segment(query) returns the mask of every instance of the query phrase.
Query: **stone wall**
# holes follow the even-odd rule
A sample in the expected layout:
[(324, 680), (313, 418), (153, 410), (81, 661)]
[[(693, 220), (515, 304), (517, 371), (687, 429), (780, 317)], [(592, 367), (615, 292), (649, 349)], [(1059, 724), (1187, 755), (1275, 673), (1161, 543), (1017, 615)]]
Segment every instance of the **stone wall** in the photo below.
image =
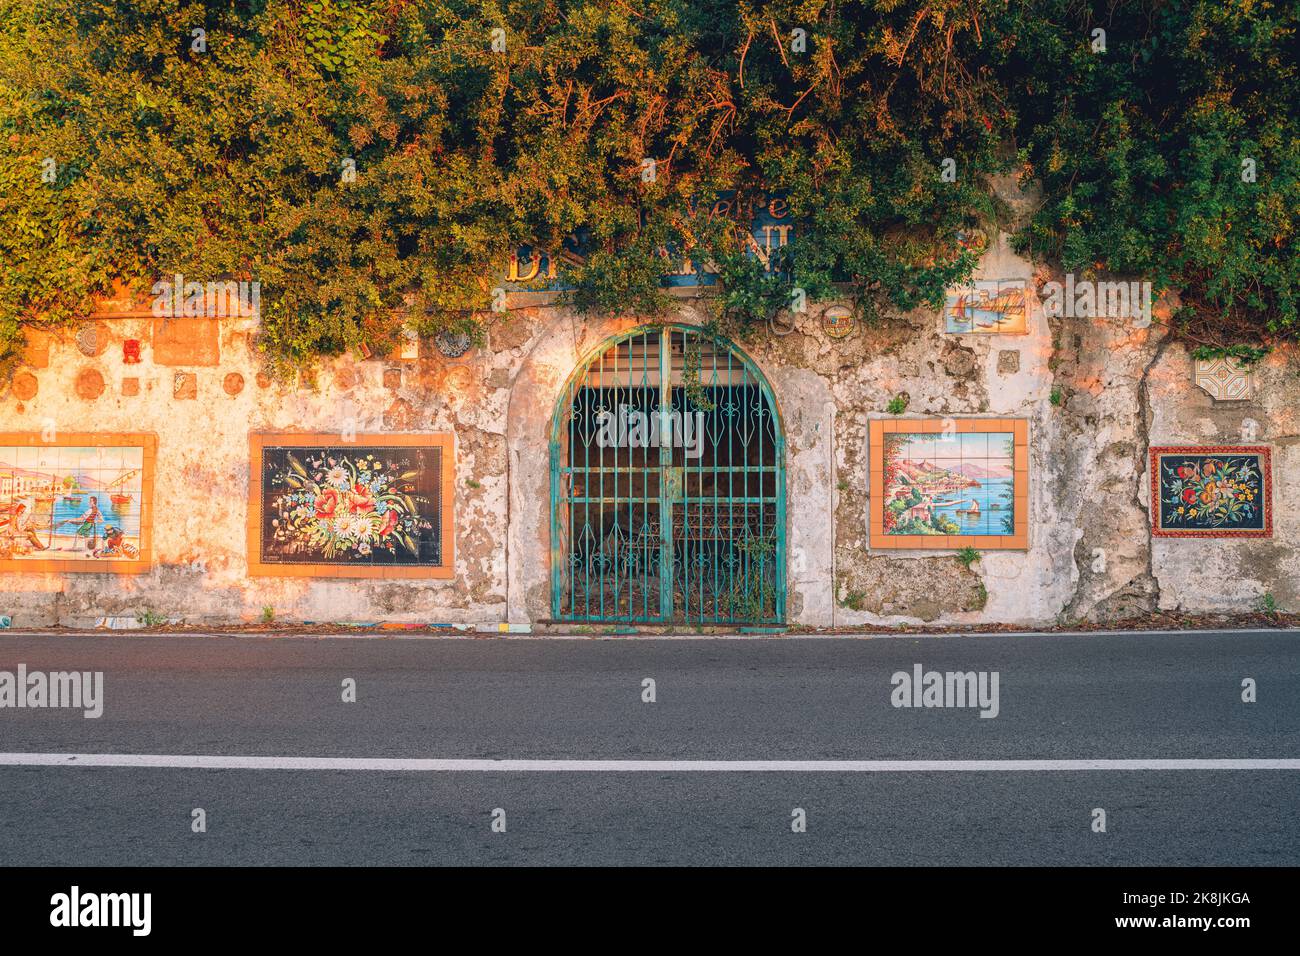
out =
[[(282, 620), (468, 622), (505, 620), (506, 457), (504, 435), (509, 379), (490, 363), (490, 351), (474, 351), (461, 360), (357, 361), (348, 356), (324, 363), (312, 375), (291, 383), (275, 383), (262, 372), (253, 346), (254, 326), (249, 320), (160, 320), (108, 312), (96, 322), (97, 355), (84, 355), (71, 333), (62, 338), (40, 335), (0, 405), (0, 431), (153, 432), (158, 436), (153, 529), (154, 571), (144, 575), (0, 573), (0, 600), (17, 624), (81, 623), (101, 616), (132, 615), (146, 610), (192, 622), (227, 622), (258, 619), (268, 607)], [(248, 577), (245, 524), (249, 498), (249, 432), (254, 431), (337, 432), (346, 427), (358, 432), (453, 432), (455, 436), (456, 578), (450, 581), (394, 581), (336, 578)], [(142, 343), (139, 363), (123, 362), (126, 341)]]
[[(1169, 343), (1159, 322), (1145, 329), (1123, 319), (1051, 319), (1034, 303), (1027, 335), (949, 335), (936, 311), (922, 310), (833, 340), (823, 331), (820, 305), (799, 316), (787, 336), (761, 331), (740, 342), (774, 387), (787, 439), (789, 621), (815, 627), (892, 623), (1051, 623), (1116, 617), (1158, 608), (1197, 611), (1252, 609), (1268, 593), (1287, 610), (1300, 607), (1300, 360), (1295, 350), (1274, 352), (1257, 369), (1254, 399), (1217, 402), (1192, 382), (1192, 360), (1183, 346)], [(20, 626), (72, 624), (148, 611), (196, 624), (258, 619), (269, 606), (280, 620), (529, 623), (549, 618), (549, 428), (559, 391), (578, 363), (609, 337), (641, 323), (635, 318), (595, 319), (544, 306), (516, 309), (487, 328), (487, 345), (450, 360), (426, 341), (415, 360), (337, 358), (293, 384), (275, 383), (259, 370), (252, 320), (157, 320), (128, 302), (109, 302), (87, 334), (33, 335), (26, 361), (0, 398), (0, 431), (152, 432), (158, 435), (153, 571), (141, 575), (0, 573), (0, 610)], [(444, 581), (247, 576), (245, 535), (250, 431), (336, 432), (346, 426), (360, 432), (452, 432), (455, 436), (455, 578)], [(1030, 423), (1030, 534), (1026, 551), (986, 552), (968, 568), (949, 551), (873, 551), (868, 544), (868, 422), (900, 394), (909, 402), (902, 419), (969, 416), (1026, 418)], [(1151, 538), (1146, 475), (1148, 445), (1240, 443), (1250, 431), (1274, 456), (1274, 537), (1244, 540)], [(1012, 253), (1000, 234), (981, 264), (984, 277), (1049, 278)], [(674, 321), (702, 324), (708, 311), (699, 300), (682, 299)], [(140, 362), (125, 362), (127, 342), (140, 343)]]
[[(814, 314), (787, 337), (750, 344), (750, 352), (773, 376), (783, 408), (796, 392), (800, 413), (787, 417), (791, 455), (790, 508), (807, 544), (792, 552), (792, 614), (807, 625), (848, 627), (865, 624), (1013, 622), (1039, 624), (1118, 618), (1151, 610), (1246, 611), (1256, 609), (1266, 594), (1287, 610), (1300, 606), (1300, 427), (1300, 356), (1294, 348), (1272, 353), (1254, 371), (1254, 400), (1218, 402), (1193, 384), (1193, 360), (1184, 346), (1170, 343), (1158, 321), (1145, 330), (1123, 320), (1049, 319), (1035, 307), (1028, 336), (949, 336), (934, 312), (919, 312), (836, 343), (821, 333)], [(886, 405), (898, 394), (909, 400), (901, 419), (969, 416), (1027, 418), (1031, 424), (1030, 546), (1027, 551), (985, 552), (968, 569), (949, 551), (882, 551), (869, 549), (867, 422), (888, 415)], [(1274, 533), (1270, 539), (1157, 538), (1150, 536), (1148, 446), (1238, 444), (1269, 445), (1273, 453)], [(827, 433), (833, 434), (834, 458), (827, 459)]]

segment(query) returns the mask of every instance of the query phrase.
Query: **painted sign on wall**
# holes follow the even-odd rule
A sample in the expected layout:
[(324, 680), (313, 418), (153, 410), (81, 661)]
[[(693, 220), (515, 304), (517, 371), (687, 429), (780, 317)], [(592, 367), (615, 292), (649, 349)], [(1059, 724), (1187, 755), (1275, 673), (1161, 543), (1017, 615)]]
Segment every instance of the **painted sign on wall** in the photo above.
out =
[[(730, 193), (723, 193), (705, 211), (692, 206), (687, 212), (692, 215), (704, 214), (708, 220), (733, 219), (749, 225), (745, 241), (746, 252), (771, 270), (773, 253), (789, 244), (794, 235), (788, 202), (781, 194), (761, 194), (743, 202)], [(560, 291), (573, 288), (563, 277), (564, 265), (582, 265), (586, 261), (591, 241), (590, 229), (582, 228), (564, 240), (559, 250), (550, 250), (528, 245), (520, 246), (511, 257), (505, 278), (508, 289), (526, 285), (534, 291)], [(715, 285), (717, 277), (708, 264), (685, 257), (679, 262), (671, 250), (663, 250), (664, 268), (662, 284), (667, 287), (693, 287)]]
[(454, 466), (451, 435), (358, 435), (348, 442), (342, 436), (281, 434), (251, 436), (249, 539), (249, 570), (256, 575), (450, 578), (453, 573), (452, 494)]
[(871, 513), (870, 540), (872, 548), (937, 548), (1022, 549), (1027, 547), (1028, 507), (1028, 422), (1021, 419), (874, 420), (870, 424), (871, 470)]
[(0, 435), (0, 571), (101, 571), (134, 573), (148, 570), (151, 559), (150, 547), (156, 436), (143, 434), (56, 433), (51, 435), (21, 433)]
[(1271, 477), (1271, 450), (1261, 446), (1154, 446), (1150, 450), (1152, 534), (1161, 537), (1272, 537)]

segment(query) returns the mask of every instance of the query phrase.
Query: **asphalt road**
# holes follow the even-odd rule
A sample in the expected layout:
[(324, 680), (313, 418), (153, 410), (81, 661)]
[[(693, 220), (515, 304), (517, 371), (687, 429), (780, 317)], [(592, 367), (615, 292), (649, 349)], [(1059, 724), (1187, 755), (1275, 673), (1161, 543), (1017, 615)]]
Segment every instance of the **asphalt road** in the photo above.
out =
[[(105, 707), (99, 720), (69, 710), (0, 708), (0, 751), (30, 753), (660, 760), (1300, 759), (1300, 633), (1264, 633), (995, 636), (854, 639), (604, 640), (273, 638), (162, 635), (0, 636), (0, 671), (103, 671)], [(933, 772), (412, 772), (337, 770), (32, 767), (0, 765), (0, 865), (507, 864), (1300, 865), (1300, 769)], [(974, 708), (895, 708), (891, 674), (924, 670), (998, 672), (998, 716), (984, 720)], [(807, 832), (791, 832), (792, 809), (806, 811)], [(207, 832), (191, 832), (192, 809), (205, 810)], [(1256, 681), (1258, 701), (1242, 702), (1242, 679)], [(356, 680), (356, 703), (342, 702), (345, 678)], [(1093, 832), (1094, 807), (1106, 811), (1106, 833)], [(655, 681), (655, 703), (642, 702), (645, 678)], [(491, 828), (495, 808), (504, 810), (505, 833)]]

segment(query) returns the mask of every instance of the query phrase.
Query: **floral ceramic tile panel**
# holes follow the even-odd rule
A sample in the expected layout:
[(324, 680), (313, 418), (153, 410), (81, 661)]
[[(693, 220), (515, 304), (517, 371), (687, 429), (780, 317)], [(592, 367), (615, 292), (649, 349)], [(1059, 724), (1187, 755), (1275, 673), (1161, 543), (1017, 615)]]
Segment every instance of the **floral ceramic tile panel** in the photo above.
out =
[(1259, 446), (1159, 446), (1150, 449), (1153, 535), (1165, 537), (1267, 537), (1272, 535), (1271, 480), (1271, 449)]
[(254, 573), (359, 576), (415, 576), (425, 570), (450, 568), (450, 444), (433, 436), (374, 437), (370, 440), (294, 442), (290, 436), (256, 436), (253, 461), (257, 476), (250, 558)]

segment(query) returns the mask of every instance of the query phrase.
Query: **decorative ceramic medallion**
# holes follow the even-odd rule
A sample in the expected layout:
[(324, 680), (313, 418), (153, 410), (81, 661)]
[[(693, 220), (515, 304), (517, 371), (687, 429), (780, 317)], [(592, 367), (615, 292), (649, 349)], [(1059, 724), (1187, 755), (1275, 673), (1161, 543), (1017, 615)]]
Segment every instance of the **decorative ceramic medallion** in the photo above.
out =
[(975, 227), (957, 233), (957, 242), (964, 249), (980, 255), (987, 249), (988, 243), (987, 235), (983, 229)]
[(435, 345), (442, 354), (449, 358), (457, 358), (464, 354), (470, 347), (473, 339), (466, 333), (460, 332), (442, 331), (435, 338)]
[(823, 331), (832, 339), (841, 339), (846, 337), (854, 331), (855, 321), (852, 310), (844, 306), (831, 306), (824, 311), (821, 318)]
[(94, 357), (100, 354), (104, 347), (97, 324), (93, 322), (88, 322), (80, 325), (77, 329), (75, 338), (76, 346), (81, 353), (88, 357)]

